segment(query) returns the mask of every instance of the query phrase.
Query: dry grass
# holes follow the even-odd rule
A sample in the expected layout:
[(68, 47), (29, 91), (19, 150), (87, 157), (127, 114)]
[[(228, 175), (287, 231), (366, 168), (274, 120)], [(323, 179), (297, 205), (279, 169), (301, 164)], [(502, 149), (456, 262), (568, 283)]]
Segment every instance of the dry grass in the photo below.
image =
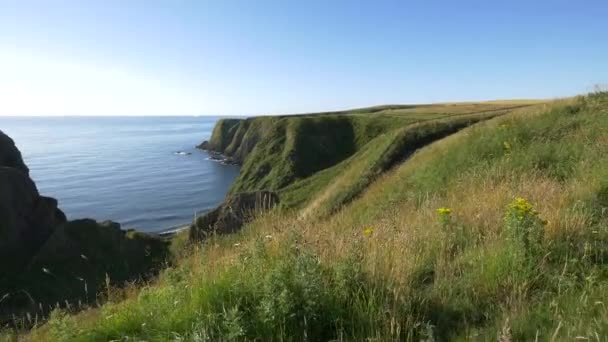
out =
[[(597, 206), (596, 193), (605, 181), (608, 150), (608, 101), (578, 98), (517, 109), (513, 114), (478, 124), (420, 150), (399, 167), (381, 176), (357, 199), (329, 217), (322, 218), (293, 211), (274, 211), (258, 218), (238, 235), (214, 238), (194, 248), (176, 269), (169, 270), (153, 285), (127, 295), (125, 301), (92, 313), (84, 313), (71, 318), (78, 323), (81, 340), (133, 337), (153, 340), (179, 336), (187, 340), (199, 336), (236, 336), (235, 340), (261, 339), (292, 340), (316, 339), (357, 340), (419, 340), (426, 339), (497, 340), (545, 340), (600, 339), (608, 333), (608, 312), (604, 297), (608, 290), (608, 270), (603, 256), (608, 254), (608, 215)], [(535, 258), (505, 234), (506, 214), (514, 198), (525, 197), (546, 222), (542, 254)], [(281, 289), (297, 299), (290, 311), (297, 323), (274, 326), (271, 318), (257, 319), (269, 287)], [(318, 301), (297, 303), (298, 292), (310, 288), (327, 295)], [(125, 313), (153, 310), (173, 313), (165, 320), (129, 316)], [(305, 323), (314, 319), (335, 319), (333, 331), (318, 331)], [(341, 289), (340, 270), (347, 264), (355, 289)], [(321, 268), (304, 278), (281, 273), (283, 262), (303, 272)], [(30, 336), (41, 340), (51, 336), (43, 329)], [(174, 300), (186, 300), (193, 305), (169, 307)], [(449, 218), (437, 213), (437, 208), (451, 208)], [(236, 320), (227, 310), (234, 307), (242, 315)], [(513, 138), (511, 147), (503, 147), (503, 140)], [(313, 267), (306, 263), (307, 254), (314, 257)], [(270, 294), (281, 299), (282, 291)], [(320, 204), (306, 210), (319, 210)], [(212, 315), (221, 321), (209, 321)], [(143, 300), (149, 296), (158, 301)]]

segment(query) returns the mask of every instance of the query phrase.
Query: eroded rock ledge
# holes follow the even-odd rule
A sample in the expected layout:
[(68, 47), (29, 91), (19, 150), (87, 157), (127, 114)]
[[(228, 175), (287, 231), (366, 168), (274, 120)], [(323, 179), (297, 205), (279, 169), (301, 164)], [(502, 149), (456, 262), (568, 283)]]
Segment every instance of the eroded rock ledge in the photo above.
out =
[(279, 204), (279, 198), (276, 193), (269, 191), (257, 191), (253, 192), (246, 192), (228, 196), (222, 204), (212, 211), (198, 217), (190, 228), (189, 235), (191, 241), (200, 241), (213, 234), (228, 234), (236, 232), (240, 230), (244, 224), (250, 221), (258, 215), (273, 208)]

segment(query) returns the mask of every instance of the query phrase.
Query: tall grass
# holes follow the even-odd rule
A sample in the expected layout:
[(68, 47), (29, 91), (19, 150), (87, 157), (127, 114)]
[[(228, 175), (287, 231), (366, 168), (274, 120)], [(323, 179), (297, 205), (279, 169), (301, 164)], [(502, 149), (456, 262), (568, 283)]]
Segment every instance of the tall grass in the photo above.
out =
[(608, 335), (608, 189), (608, 94), (600, 92), (531, 110), (527, 109), (474, 126), (420, 150), (404, 163), (378, 179), (354, 201), (329, 217), (302, 219), (298, 212), (275, 211), (259, 218), (237, 235), (210, 238), (161, 275), (157, 283), (143, 288), (126, 300), (104, 305), (100, 310), (72, 316), (56, 312), (47, 326), (28, 335), (33, 340), (179, 340), (206, 341), (231, 340), (306, 341), (329, 340), (345, 341), (436, 340), (600, 340)]

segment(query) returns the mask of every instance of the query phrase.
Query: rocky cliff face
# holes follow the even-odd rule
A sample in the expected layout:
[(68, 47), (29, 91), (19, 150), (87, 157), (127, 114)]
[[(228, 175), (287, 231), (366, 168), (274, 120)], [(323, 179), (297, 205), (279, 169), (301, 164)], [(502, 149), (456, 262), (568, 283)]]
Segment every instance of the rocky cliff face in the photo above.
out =
[(250, 192), (240, 193), (233, 195), (229, 195), (223, 203), (219, 207), (208, 213), (198, 217), (190, 228), (190, 240), (195, 241), (201, 240), (213, 234), (227, 234), (236, 232), (241, 229), (243, 225), (261, 213), (271, 209), (279, 204), (279, 198), (276, 193), (268, 191)]
[(34, 182), (29, 175), (29, 171), (12, 139), (0, 131), (0, 299), (0, 324), (26, 313), (46, 314), (55, 303), (87, 302), (96, 300), (97, 291), (105, 284), (107, 276), (115, 286), (156, 272), (168, 256), (168, 243), (156, 237), (131, 231), (127, 232), (120, 229), (120, 225), (109, 221), (101, 223), (88, 219), (67, 222), (65, 214), (60, 210), (56, 199), (40, 195)]
[(219, 153), (236, 163), (243, 164), (246, 158), (253, 150), (260, 140), (264, 138), (273, 128), (274, 124), (280, 120), (278, 117), (256, 117), (245, 119), (222, 119), (218, 121), (214, 128), (211, 138), (197, 146), (198, 148), (212, 152)]
[(0, 274), (19, 271), (24, 267), (32, 256), (50, 236), (56, 227), (66, 222), (66, 218), (63, 212), (57, 208), (57, 201), (49, 197), (40, 196), (35, 184), (29, 176), (29, 171), (21, 158), (21, 154), (9, 137), (0, 131), (0, 266)]
[(16, 147), (13, 140), (1, 131), (0, 132), (0, 166), (13, 168), (29, 176), (29, 170), (23, 161), (20, 151)]

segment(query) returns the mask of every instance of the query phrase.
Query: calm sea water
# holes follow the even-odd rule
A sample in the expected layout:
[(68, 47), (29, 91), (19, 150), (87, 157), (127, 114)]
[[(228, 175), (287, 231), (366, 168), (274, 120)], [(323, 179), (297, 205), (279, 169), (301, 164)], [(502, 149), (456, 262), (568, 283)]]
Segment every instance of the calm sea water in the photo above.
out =
[[(210, 136), (217, 117), (30, 117), (0, 117), (0, 129), (13, 138), (21, 152), (42, 195), (58, 198), (60, 207), (70, 219), (89, 217), (99, 220), (111, 219), (122, 224), (123, 228), (134, 228), (141, 231), (154, 232), (189, 223), (195, 214), (209, 210), (221, 202), (239, 170), (238, 166), (221, 164), (209, 159), (207, 153), (196, 149), (196, 145)], [(176, 154), (177, 150), (192, 154)]]

